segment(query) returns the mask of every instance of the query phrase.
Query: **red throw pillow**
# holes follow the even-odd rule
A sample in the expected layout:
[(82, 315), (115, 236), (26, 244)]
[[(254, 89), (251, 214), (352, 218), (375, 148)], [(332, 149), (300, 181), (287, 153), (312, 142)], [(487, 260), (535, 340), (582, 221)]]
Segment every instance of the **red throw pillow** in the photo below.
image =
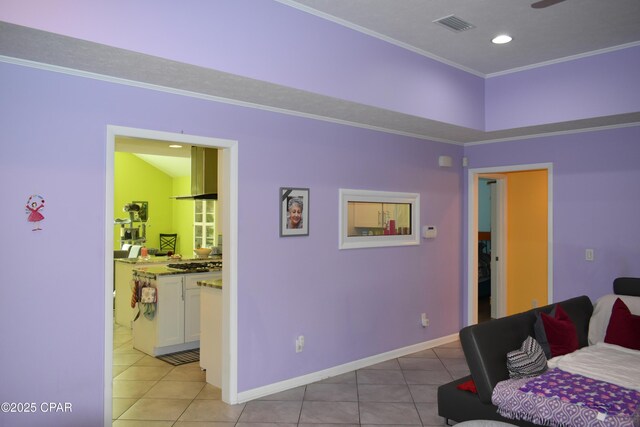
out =
[(543, 321), (545, 331), (550, 348), (552, 357), (558, 356), (570, 353), (578, 349), (579, 347), (576, 328), (572, 321), (560, 305), (556, 305), (556, 310), (554, 318), (545, 313), (541, 313), (541, 317)]
[(457, 389), (464, 390), (477, 394), (477, 389), (475, 384), (473, 380), (469, 380), (469, 381), (457, 385)]
[(612, 312), (606, 332), (604, 342), (617, 345), (636, 350), (640, 350), (640, 316), (632, 314), (625, 303), (619, 298), (617, 298), (612, 308)]

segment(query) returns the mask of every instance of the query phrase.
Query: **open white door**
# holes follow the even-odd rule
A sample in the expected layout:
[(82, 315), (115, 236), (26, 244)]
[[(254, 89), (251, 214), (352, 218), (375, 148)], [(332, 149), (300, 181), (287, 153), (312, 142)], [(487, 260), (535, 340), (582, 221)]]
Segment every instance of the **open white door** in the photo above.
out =
[(506, 255), (505, 240), (506, 219), (505, 208), (506, 204), (505, 197), (506, 193), (505, 189), (506, 183), (503, 177), (493, 176), (494, 180), (491, 185), (491, 261), (490, 265), (491, 273), (491, 318), (495, 319), (497, 318), (504, 317), (506, 304), (506, 287), (504, 281), (506, 277), (505, 266), (506, 264), (505, 259)]

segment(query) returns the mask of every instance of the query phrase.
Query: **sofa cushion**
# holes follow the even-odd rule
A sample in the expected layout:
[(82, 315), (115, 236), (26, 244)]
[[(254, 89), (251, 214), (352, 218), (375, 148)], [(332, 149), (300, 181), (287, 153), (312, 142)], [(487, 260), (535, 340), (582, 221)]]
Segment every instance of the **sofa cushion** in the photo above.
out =
[(618, 297), (613, 306), (604, 341), (606, 343), (618, 345), (631, 349), (640, 350), (640, 316), (632, 314), (626, 304)]
[(613, 283), (614, 293), (618, 295), (640, 296), (640, 278), (632, 277), (620, 277), (615, 279)]
[(591, 345), (604, 341), (610, 318), (612, 313), (612, 309), (614, 304), (618, 298), (622, 300), (628, 308), (632, 315), (640, 315), (640, 296), (633, 296), (608, 294), (599, 298), (594, 305), (594, 310), (589, 324), (588, 337), (589, 344)]
[(579, 346), (576, 328), (571, 319), (560, 305), (557, 305), (555, 315), (553, 317), (545, 313), (541, 313), (541, 317), (543, 321), (545, 332), (550, 346), (552, 358), (554, 357), (570, 353), (578, 349)]
[(534, 338), (529, 336), (525, 340), (520, 348), (507, 353), (507, 366), (510, 378), (521, 378), (537, 376), (547, 370), (547, 360), (542, 348)]

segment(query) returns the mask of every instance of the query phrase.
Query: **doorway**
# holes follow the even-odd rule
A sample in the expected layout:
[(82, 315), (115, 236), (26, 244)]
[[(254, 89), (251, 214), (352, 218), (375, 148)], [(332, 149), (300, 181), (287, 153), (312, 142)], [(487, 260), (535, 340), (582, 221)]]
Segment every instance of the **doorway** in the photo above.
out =
[[(467, 325), (478, 323), (480, 267), (479, 260), (481, 239), (490, 239), (491, 259), (491, 317), (495, 318), (523, 310), (521, 302), (513, 303), (519, 299), (529, 299), (526, 303), (532, 307), (549, 303), (553, 300), (552, 263), (552, 211), (552, 164), (547, 163), (487, 168), (469, 169), (468, 188), (467, 226), (468, 236), (467, 259)], [(540, 293), (545, 296), (532, 298), (514, 284), (520, 282), (512, 277), (510, 287), (507, 272), (507, 260), (511, 261), (511, 265), (521, 259), (517, 244), (507, 245), (508, 235), (515, 236), (520, 232), (529, 230), (529, 224), (523, 225), (519, 216), (509, 222), (508, 215), (507, 200), (513, 216), (517, 210), (526, 211), (528, 205), (527, 194), (521, 194), (518, 179), (529, 174), (542, 174), (546, 181), (546, 188), (540, 188), (546, 200), (536, 204), (542, 207), (542, 214), (546, 237), (543, 241), (543, 250), (539, 252), (544, 255), (537, 272), (544, 275), (546, 286)], [(494, 182), (492, 203), (493, 207), (491, 234), (482, 234), (478, 216), (480, 195), (479, 188), (483, 178)], [(510, 174), (514, 179), (510, 194), (506, 189)], [(508, 273), (512, 273), (518, 269), (512, 268)], [(541, 180), (538, 187), (545, 187)], [(510, 250), (513, 256), (509, 259)], [(508, 231), (507, 224), (511, 227)], [(511, 297), (507, 300), (509, 293)]]
[(222, 224), (222, 233), (225, 237), (223, 257), (223, 282), (222, 345), (223, 349), (222, 362), (222, 400), (230, 404), (237, 403), (237, 250), (238, 228), (238, 142), (231, 140), (116, 126), (108, 125), (107, 130), (106, 150), (105, 209), (105, 313), (104, 420), (104, 425), (111, 425), (112, 402), (113, 300), (113, 279), (114, 215), (113, 211), (114, 201), (114, 167), (115, 141), (117, 137), (125, 137), (147, 139), (218, 148), (221, 155), (220, 193)]

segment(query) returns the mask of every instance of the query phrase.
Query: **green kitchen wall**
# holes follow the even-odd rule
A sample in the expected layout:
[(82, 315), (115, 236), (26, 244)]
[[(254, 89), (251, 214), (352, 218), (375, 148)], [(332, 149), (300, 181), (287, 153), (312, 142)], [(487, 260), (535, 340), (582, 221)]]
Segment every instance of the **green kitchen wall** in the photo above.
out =
[[(186, 258), (193, 257), (192, 241), (193, 207), (193, 201), (187, 200), (176, 200), (170, 197), (179, 194), (188, 194), (190, 190), (190, 177), (173, 178), (160, 170), (131, 153), (121, 152), (115, 152), (114, 161), (114, 218), (128, 218), (128, 213), (123, 211), (123, 206), (133, 201), (147, 201), (149, 211), (146, 234), (147, 240), (145, 246), (151, 248), (159, 248), (159, 233), (178, 233), (177, 253), (182, 254)], [(120, 231), (118, 226), (114, 226), (114, 249), (118, 249), (120, 245)]]
[[(194, 256), (193, 249), (193, 231), (194, 201), (190, 200), (176, 200), (173, 204), (173, 222), (175, 233), (178, 233), (177, 252), (185, 258), (191, 258)], [(191, 188), (190, 176), (173, 178), (173, 194), (182, 195), (190, 194)]]

